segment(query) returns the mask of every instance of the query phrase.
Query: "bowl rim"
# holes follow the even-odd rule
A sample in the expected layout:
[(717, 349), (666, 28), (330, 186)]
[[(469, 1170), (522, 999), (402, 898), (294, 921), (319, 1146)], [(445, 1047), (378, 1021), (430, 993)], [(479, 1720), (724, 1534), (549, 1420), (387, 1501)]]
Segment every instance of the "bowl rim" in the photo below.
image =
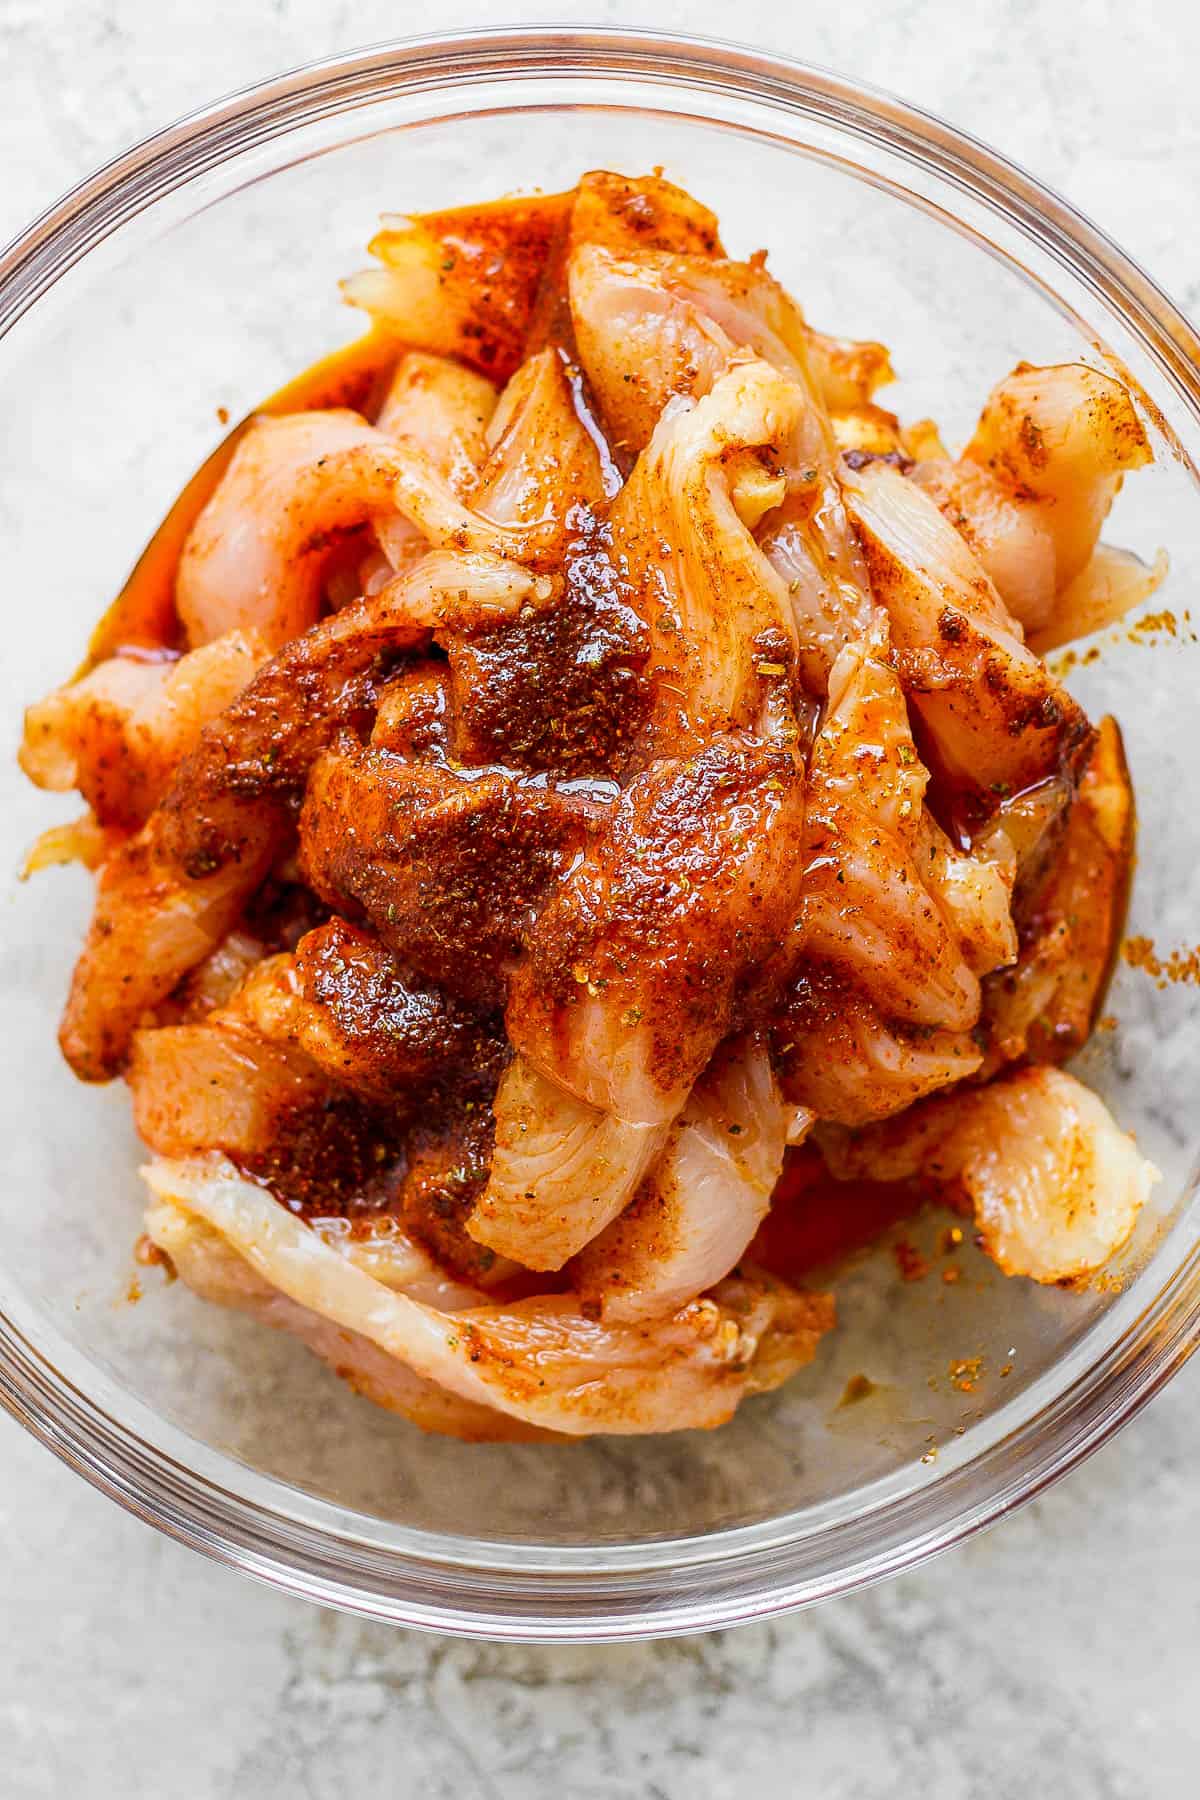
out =
[[(16, 1320), (0, 1314), (0, 1405), (94, 1486), (179, 1541), (262, 1581), (324, 1604), (414, 1627), (482, 1638), (553, 1642), (660, 1636), (721, 1627), (781, 1613), (914, 1567), (1036, 1495), (1093, 1452), (1144, 1405), (1200, 1345), (1200, 1233), (1191, 1231), (1182, 1259), (1121, 1340), (1015, 1431), (943, 1477), (938, 1519), (919, 1517), (933, 1487), (917, 1486), (889, 1503), (890, 1533), (873, 1537), (866, 1518), (835, 1571), (804, 1570), (797, 1537), (750, 1528), (714, 1533), (705, 1550), (674, 1538), (669, 1568), (650, 1548), (614, 1560), (607, 1545), (536, 1569), (472, 1558), (446, 1551), (427, 1533), (396, 1527), (410, 1543), (381, 1550), (351, 1533), (323, 1531), (237, 1493), (148, 1443), (48, 1362)], [(78, 182), (0, 250), (0, 338), (71, 268), (137, 213), (238, 152), (390, 92), (475, 84), (504, 75), (625, 78), (669, 90), (689, 87), (729, 93), (878, 140), (991, 205), (1048, 248), (1124, 317), (1195, 420), (1200, 421), (1200, 334), (1151, 278), (1069, 202), (981, 141), (884, 91), (796, 59), (707, 37), (606, 26), (531, 25), (433, 33), (390, 41), (311, 62), (236, 91), (152, 133)], [(986, 1468), (993, 1470), (985, 1495), (954, 1501)]]

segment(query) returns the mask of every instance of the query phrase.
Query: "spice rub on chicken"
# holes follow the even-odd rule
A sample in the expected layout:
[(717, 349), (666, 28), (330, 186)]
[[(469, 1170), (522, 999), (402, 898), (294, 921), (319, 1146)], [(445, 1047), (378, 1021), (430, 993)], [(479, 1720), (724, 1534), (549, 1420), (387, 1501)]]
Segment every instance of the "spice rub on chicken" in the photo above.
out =
[(28, 710), (20, 764), (41, 788), (81, 795), (85, 817), (44, 834), (30, 867), (75, 857), (97, 871), (96, 909), (72, 979), (59, 1041), (82, 1080), (124, 1079), (149, 1152), (147, 1232), (196, 1292), (293, 1333), (368, 1397), (431, 1430), (479, 1441), (710, 1428), (812, 1360), (835, 1305), (754, 1261), (796, 1145), (829, 1166), (813, 1204), (838, 1205), (836, 1180), (923, 1182), (974, 1205), (981, 1241), (1008, 1274), (1074, 1282), (1103, 1265), (1131, 1232), (1154, 1172), (1097, 1098), (1059, 1066), (1091, 1033), (1120, 934), (1133, 848), (1133, 795), (1115, 721), (1092, 725), (1042, 654), (1133, 606), (1162, 576), (1099, 538), (1122, 477), (1151, 458), (1134, 399), (1113, 376), (1083, 365), (1016, 369), (998, 382), (957, 458), (929, 419), (905, 425), (875, 398), (893, 374), (886, 348), (817, 330), (758, 254), (729, 257), (712, 213), (663, 177), (591, 172), (569, 191), (385, 219), (345, 297), (371, 316), (370, 334), (249, 417), (186, 490), (102, 627), (86, 670)]

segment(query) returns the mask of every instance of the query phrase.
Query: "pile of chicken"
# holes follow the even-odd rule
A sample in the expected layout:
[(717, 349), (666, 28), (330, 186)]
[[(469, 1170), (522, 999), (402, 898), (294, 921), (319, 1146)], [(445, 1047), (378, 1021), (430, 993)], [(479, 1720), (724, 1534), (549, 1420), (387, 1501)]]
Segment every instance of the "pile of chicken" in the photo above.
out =
[(295, 1332), (365, 1393), (430, 1428), (472, 1438), (709, 1427), (810, 1359), (834, 1309), (747, 1258), (786, 1156), (812, 1129), (834, 1177), (920, 1178), (973, 1205), (981, 1239), (1004, 1270), (1055, 1283), (1095, 1270), (1128, 1236), (1154, 1172), (1092, 1094), (1056, 1065), (1090, 1033), (1121, 921), (1133, 812), (1116, 726), (1093, 727), (1039, 654), (1114, 617), (1149, 591), (1155, 574), (1097, 539), (1122, 475), (1151, 456), (1129, 393), (1091, 366), (1020, 367), (996, 388), (957, 460), (927, 422), (904, 428), (871, 397), (891, 373), (885, 349), (815, 332), (764, 263), (727, 260), (711, 213), (665, 180), (591, 174), (572, 192), (384, 223), (374, 268), (345, 284), (387, 352), (389, 380), (375, 415), (331, 407), (251, 419), (185, 541), (174, 578), (173, 637), (121, 646), (29, 712), (22, 765), (45, 788), (81, 790), (90, 814), (41, 848), (99, 865), (97, 904), (60, 1030), (65, 1057), (86, 1081), (124, 1075), (151, 1161), (148, 1235), (196, 1291)]

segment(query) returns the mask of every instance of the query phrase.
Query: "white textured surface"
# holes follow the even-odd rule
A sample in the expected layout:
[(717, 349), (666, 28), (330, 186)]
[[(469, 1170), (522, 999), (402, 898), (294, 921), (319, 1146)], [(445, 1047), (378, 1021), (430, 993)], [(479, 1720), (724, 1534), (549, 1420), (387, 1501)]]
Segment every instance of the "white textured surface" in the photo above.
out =
[[(0, 1422), (0, 1793), (8, 1800), (80, 1795), (108, 1800), (275, 1800), (275, 1796), (519, 1800), (821, 1796), (823, 1800), (998, 1800), (1050, 1793), (1063, 1800), (1192, 1800), (1200, 1782), (1200, 1455), (1194, 1423), (1200, 1376), (1190, 1371), (1089, 1465), (998, 1530), (889, 1587), (771, 1627), (665, 1645), (566, 1651), (471, 1647), (360, 1625), (259, 1590), (158, 1538), (85, 1487), (6, 1420)], [(1200, 126), (1192, 109), (1200, 20), (1192, 1), (998, 0), (791, 8), (763, 1), (576, 5), (560, 0), (522, 15), (680, 25), (784, 48), (905, 93), (1002, 146), (1097, 217), (1187, 305), (1200, 303), (1200, 253), (1193, 228), (1200, 185)], [(183, 5), (0, 0), (0, 238), (98, 161), (188, 107), (285, 65), (435, 23), (432, 9), (372, 0), (210, 0)], [(479, 3), (440, 14), (443, 25), (504, 19), (506, 7)]]

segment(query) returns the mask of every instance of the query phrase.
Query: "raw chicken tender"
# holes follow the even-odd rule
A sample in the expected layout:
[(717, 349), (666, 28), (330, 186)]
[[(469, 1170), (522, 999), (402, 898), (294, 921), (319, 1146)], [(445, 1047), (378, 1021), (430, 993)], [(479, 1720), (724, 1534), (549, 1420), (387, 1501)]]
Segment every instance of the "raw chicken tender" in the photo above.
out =
[(650, 1318), (670, 1312), (717, 1283), (735, 1267), (767, 1212), (794, 1119), (776, 1084), (766, 1046), (738, 1040), (721, 1052), (695, 1087), (654, 1166), (628, 1208), (577, 1257), (572, 1277), (580, 1294), (598, 1299), (605, 1320)]
[(258, 1273), (291, 1300), (372, 1342), (422, 1376), (464, 1400), (489, 1406), (527, 1423), (575, 1435), (598, 1430), (624, 1434), (718, 1425), (730, 1416), (744, 1394), (779, 1382), (809, 1359), (829, 1322), (829, 1304), (820, 1296), (803, 1296), (767, 1279), (736, 1284), (725, 1307), (721, 1288), (660, 1321), (644, 1324), (603, 1324), (589, 1319), (569, 1295), (447, 1313), (385, 1287), (334, 1250), (261, 1188), (239, 1178), (229, 1165), (202, 1168), (169, 1162), (151, 1165), (146, 1174), (154, 1192), (205, 1221)]
[(935, 1184), (960, 1183), (972, 1203), (982, 1244), (1007, 1275), (1024, 1275), (1046, 1284), (1079, 1279), (1102, 1267), (1127, 1240), (1158, 1173), (1117, 1127), (1101, 1100), (1072, 1076), (1051, 1067), (1033, 1067), (1008, 1074), (985, 1086), (927, 1100), (910, 1113), (846, 1138), (829, 1137), (822, 1141), (832, 1171), (843, 1178), (905, 1180), (920, 1176)]

